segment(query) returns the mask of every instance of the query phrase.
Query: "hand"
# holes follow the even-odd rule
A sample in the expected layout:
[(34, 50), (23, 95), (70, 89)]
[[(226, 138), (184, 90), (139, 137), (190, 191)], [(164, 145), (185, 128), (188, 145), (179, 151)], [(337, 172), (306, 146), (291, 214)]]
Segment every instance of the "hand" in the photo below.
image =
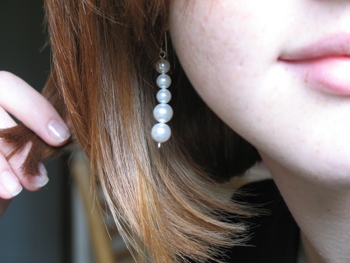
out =
[[(14, 116), (35, 133), (47, 143), (53, 146), (60, 146), (66, 143), (70, 135), (69, 129), (51, 104), (38, 92), (20, 78), (8, 72), (0, 71), (0, 129), (12, 127), (16, 125), (16, 123), (9, 114)], [(37, 191), (47, 184), (49, 180), (44, 165), (40, 164), (40, 174), (37, 176), (26, 175), (20, 168), (25, 159), (30, 148), (30, 144), (28, 144), (25, 150), (15, 155), (7, 162), (6, 155), (11, 152), (12, 146), (0, 140), (0, 216), (2, 215), (12, 198), (16, 196), (22, 191), (23, 187), (30, 191)]]

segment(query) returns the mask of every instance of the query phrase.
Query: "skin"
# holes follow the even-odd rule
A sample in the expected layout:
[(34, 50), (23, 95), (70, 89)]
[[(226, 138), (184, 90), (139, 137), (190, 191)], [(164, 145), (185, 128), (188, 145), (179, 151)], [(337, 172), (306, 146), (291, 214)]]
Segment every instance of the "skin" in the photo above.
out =
[[(55, 146), (59, 146), (65, 143), (68, 139), (70, 135), (68, 128), (51, 104), (38, 92), (20, 78), (8, 72), (0, 71), (0, 129), (15, 126), (15, 122), (8, 113), (13, 115), (49, 144)], [(23, 173), (20, 168), (31, 145), (28, 145), (27, 149), (7, 161), (5, 157), (7, 153), (11, 151), (12, 146), (0, 141), (0, 215), (2, 215), (12, 199), (20, 193), (24, 188), (30, 191), (37, 191), (47, 184), (49, 180), (45, 167), (41, 164), (39, 176), (30, 176)]]
[(194, 87), (206, 103), (233, 129), (254, 145), (260, 153), (303, 233), (302, 240), (309, 262), (344, 262), (350, 258), (349, 245), (350, 193), (350, 117), (350, 97), (331, 94), (315, 89), (312, 84), (290, 66), (280, 60), (281, 56), (334, 34), (349, 33), (350, 13), (350, 1), (281, 0), (269, 0), (265, 1), (245, 0), (195, 1), (177, 0), (171, 2), (169, 27), (175, 49), (182, 65)]

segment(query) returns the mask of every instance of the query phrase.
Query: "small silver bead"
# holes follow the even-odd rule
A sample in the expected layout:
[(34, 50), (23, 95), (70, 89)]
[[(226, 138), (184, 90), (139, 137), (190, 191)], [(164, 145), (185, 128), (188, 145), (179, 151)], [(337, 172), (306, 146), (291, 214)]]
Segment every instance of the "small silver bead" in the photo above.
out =
[(169, 90), (165, 89), (160, 89), (162, 90), (159, 90), (157, 94), (157, 98), (158, 102), (163, 103), (168, 103), (171, 99), (172, 96)]
[(165, 104), (161, 103), (163, 104), (158, 104), (154, 109), (153, 113), (154, 117), (157, 121), (161, 123), (165, 123), (171, 120), (171, 119), (173, 115), (173, 111), (171, 106), (167, 104)]
[(171, 83), (171, 78), (166, 74), (162, 74), (160, 75), (159, 75), (157, 79), (157, 83), (158, 87), (162, 88), (166, 88), (170, 87)]
[(163, 59), (160, 59), (157, 63), (156, 68), (157, 72), (162, 73), (167, 73), (170, 69), (170, 64), (167, 60), (162, 58)]
[(151, 132), (152, 138), (159, 143), (161, 143), (165, 142), (169, 139), (171, 135), (171, 131), (170, 127), (166, 124), (162, 123), (157, 123), (159, 124), (154, 125)]

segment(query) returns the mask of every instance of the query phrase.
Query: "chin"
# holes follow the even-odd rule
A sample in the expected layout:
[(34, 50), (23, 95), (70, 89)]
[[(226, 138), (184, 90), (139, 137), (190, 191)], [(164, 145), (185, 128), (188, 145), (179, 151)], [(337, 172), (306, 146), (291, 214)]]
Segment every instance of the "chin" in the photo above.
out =
[(331, 159), (325, 160), (321, 160), (321, 164), (314, 167), (319, 169), (319, 174), (315, 173), (315, 178), (322, 184), (329, 187), (334, 188), (341, 189), (345, 189), (350, 190), (350, 156), (344, 157), (338, 156)]
[(314, 184), (316, 184), (326, 188), (350, 190), (350, 156), (338, 156), (334, 155), (337, 156), (330, 159), (328, 155), (327, 158), (309, 158), (310, 162), (303, 162), (302, 165), (291, 167), (292, 171), (297, 173), (297, 175), (302, 177)]
[(350, 190), (350, 146), (347, 152), (331, 151), (322, 151), (323, 154), (313, 152), (311, 153), (306, 151), (302, 152), (301, 151), (297, 154), (290, 152), (289, 154), (284, 152), (285, 156), (277, 155), (275, 151), (274, 154), (270, 155), (260, 151), (259, 152), (264, 162), (270, 171), (273, 177), (282, 173), (286, 174), (288, 178), (296, 177), (306, 181), (306, 182), (326, 188), (341, 190), (339, 189)]

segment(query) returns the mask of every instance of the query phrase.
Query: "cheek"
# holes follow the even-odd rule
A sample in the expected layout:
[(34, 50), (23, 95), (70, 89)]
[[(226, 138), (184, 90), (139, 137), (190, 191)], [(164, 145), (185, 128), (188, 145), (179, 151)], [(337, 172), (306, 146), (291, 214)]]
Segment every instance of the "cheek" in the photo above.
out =
[[(276, 47), (279, 41), (274, 41), (274, 31), (270, 30), (271, 37), (267, 37), (264, 28), (272, 28), (268, 25), (259, 23), (259, 15), (253, 12), (251, 7), (246, 4), (239, 8), (232, 5), (232, 1), (217, 1), (214, 5), (212, 1), (205, 1), (187, 6), (185, 11), (180, 6), (184, 4), (179, 0), (172, 5), (172, 12), (170, 18), (170, 29), (173, 41), (177, 54), (186, 73), (198, 93), (217, 114), (236, 131), (244, 127), (241, 122), (247, 123), (247, 119), (254, 122), (257, 117), (255, 113), (261, 112), (257, 108), (248, 105), (258, 105), (253, 101), (258, 98), (256, 90), (268, 74), (269, 67), (277, 58)], [(266, 24), (273, 23), (265, 19)], [(265, 38), (265, 42), (260, 41)]]
[[(229, 14), (220, 9), (217, 5), (210, 4), (212, 1), (203, 1), (203, 3), (191, 5), (186, 9), (192, 11), (190, 15), (185, 12), (176, 12), (171, 15), (170, 24), (170, 29), (177, 54), (191, 81), (197, 84), (196, 87), (202, 87), (203, 77), (213, 77), (218, 76), (227, 70), (227, 66), (234, 67), (233, 71), (236, 71), (244, 65), (246, 55), (242, 46), (246, 36), (243, 35), (243, 25), (237, 21), (244, 21), (244, 15), (231, 9)], [(232, 16), (237, 18), (232, 21)], [(180, 5), (181, 0), (177, 2)], [(178, 10), (175, 6), (173, 9)]]

